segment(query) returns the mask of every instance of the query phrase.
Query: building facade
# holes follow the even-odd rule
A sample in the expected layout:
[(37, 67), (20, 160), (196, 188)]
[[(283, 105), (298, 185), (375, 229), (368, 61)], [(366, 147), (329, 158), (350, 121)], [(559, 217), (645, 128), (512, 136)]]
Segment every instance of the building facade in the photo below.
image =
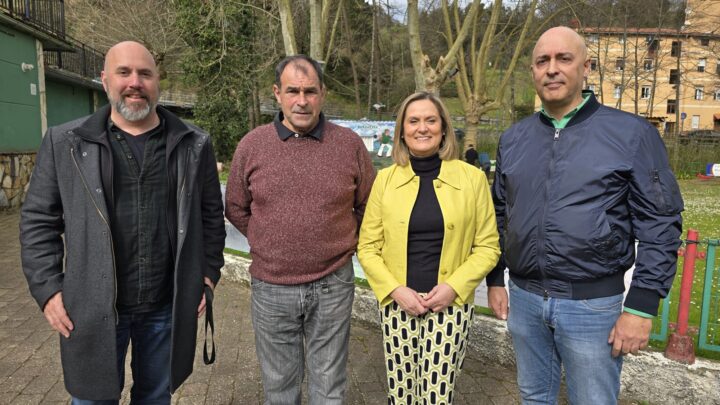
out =
[[(656, 28), (620, 28), (616, 27), (598, 28), (582, 27), (577, 31), (585, 37), (590, 60), (590, 71), (585, 83), (586, 89), (592, 90), (602, 104), (643, 116), (655, 125), (662, 134), (674, 134), (697, 130), (707, 130), (720, 131), (720, 0), (688, 0), (684, 26), (680, 29)], [(536, 98), (536, 107), (540, 108), (540, 101)]]
[(107, 103), (100, 79), (104, 55), (65, 35), (64, 0), (31, 1), (0, 0), (0, 172), (0, 208), (15, 207), (22, 204), (34, 163), (35, 155), (47, 128), (94, 112), (98, 107)]

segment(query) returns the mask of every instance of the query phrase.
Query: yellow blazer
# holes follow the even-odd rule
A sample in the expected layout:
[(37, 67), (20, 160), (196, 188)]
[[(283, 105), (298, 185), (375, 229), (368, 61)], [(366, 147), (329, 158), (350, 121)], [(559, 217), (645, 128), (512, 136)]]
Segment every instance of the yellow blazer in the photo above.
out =
[[(491, 271), (499, 259), (500, 253), (494, 209), (487, 180), (483, 172), (477, 168), (459, 160), (443, 160), (438, 178), (433, 181), (437, 198), (441, 209), (445, 227), (437, 283), (447, 283), (458, 294), (453, 304), (460, 305), (473, 302), (475, 289), (483, 278)], [(407, 275), (407, 251), (409, 219), (419, 191), (420, 180), (409, 165), (401, 166), (395, 164), (378, 172), (367, 204), (359, 236), (358, 255), (370, 285), (381, 305), (392, 303), (391, 292), (398, 287), (406, 285)]]

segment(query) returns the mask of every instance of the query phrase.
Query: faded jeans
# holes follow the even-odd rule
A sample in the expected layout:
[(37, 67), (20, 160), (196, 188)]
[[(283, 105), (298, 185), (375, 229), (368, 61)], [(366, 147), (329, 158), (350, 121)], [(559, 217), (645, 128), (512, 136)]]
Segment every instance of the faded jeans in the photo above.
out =
[[(124, 385), (125, 367), (125, 359), (130, 341), (132, 341), (132, 352), (131, 367), (133, 379), (133, 384), (130, 394), (132, 404), (165, 405), (171, 403), (170, 382), (170, 355), (172, 316), (172, 305), (168, 304), (162, 309), (145, 313), (135, 314), (120, 313), (116, 331), (117, 365), (121, 389)], [(118, 404), (119, 400), (85, 400), (73, 397), (71, 405), (109, 405)]]
[(617, 404), (623, 356), (611, 357), (612, 346), (607, 342), (609, 334), (622, 310), (623, 295), (583, 300), (548, 298), (523, 290), (510, 280), (510, 309), (508, 319), (508, 327), (511, 334), (517, 362), (517, 379), (523, 404), (556, 404), (560, 385), (562, 365), (565, 369), (568, 398), (572, 405), (596, 405)]
[(354, 298), (354, 273), (351, 261), (338, 270), (314, 282), (296, 285), (275, 285), (252, 277), (252, 313), (257, 355), (260, 364), (266, 405), (301, 404), (301, 385), (306, 364), (308, 372), (309, 405), (342, 404), (345, 396), (346, 382), (346, 370), (352, 306)]

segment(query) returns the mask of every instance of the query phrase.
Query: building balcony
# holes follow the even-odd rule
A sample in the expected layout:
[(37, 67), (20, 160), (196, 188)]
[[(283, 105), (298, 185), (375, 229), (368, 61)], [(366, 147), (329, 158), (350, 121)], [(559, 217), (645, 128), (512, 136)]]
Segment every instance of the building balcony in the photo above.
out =
[(42, 43), (43, 55), (46, 74), (77, 82), (95, 88), (101, 88), (99, 80), (103, 65), (104, 58), (103, 54), (66, 34), (65, 23), (65, 2), (61, 0), (0, 0), (0, 25), (7, 25), (22, 32), (33, 36)]
[(0, 0), (0, 12), (21, 23), (60, 39), (65, 39), (65, 23), (64, 0)]
[(61, 50), (46, 50), (43, 52), (45, 68), (48, 74), (61, 74), (67, 76), (69, 74), (96, 83), (96, 87), (100, 87), (100, 75), (103, 69), (104, 58), (104, 54), (71, 37), (66, 36), (65, 40), (72, 45), (73, 51)]

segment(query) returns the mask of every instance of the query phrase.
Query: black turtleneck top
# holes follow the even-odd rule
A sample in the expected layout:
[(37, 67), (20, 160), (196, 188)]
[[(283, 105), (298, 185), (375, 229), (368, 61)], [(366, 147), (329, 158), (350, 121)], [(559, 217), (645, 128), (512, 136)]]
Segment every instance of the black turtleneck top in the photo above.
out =
[(440, 259), (444, 234), (444, 223), (441, 209), (434, 190), (433, 180), (439, 175), (441, 164), (441, 158), (436, 154), (427, 158), (410, 157), (410, 164), (416, 175), (420, 177), (420, 185), (416, 201), (410, 217), (408, 235), (407, 260), (407, 286), (418, 292), (428, 292), (437, 284)]

